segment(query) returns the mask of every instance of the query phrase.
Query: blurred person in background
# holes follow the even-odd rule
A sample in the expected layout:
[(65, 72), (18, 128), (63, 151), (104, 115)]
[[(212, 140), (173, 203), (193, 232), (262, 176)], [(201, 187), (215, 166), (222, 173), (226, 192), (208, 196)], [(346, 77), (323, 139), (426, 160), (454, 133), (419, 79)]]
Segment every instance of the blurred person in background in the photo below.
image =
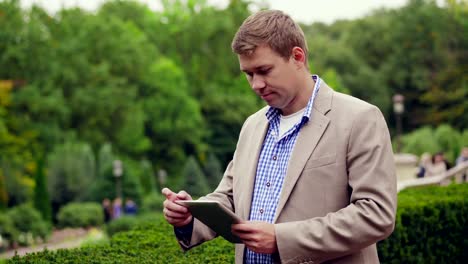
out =
[(106, 198), (102, 200), (102, 206), (104, 217), (104, 222), (107, 223), (111, 220), (112, 216), (112, 207), (110, 199)]
[(463, 147), (463, 149), (461, 151), (460, 155), (456, 160), (456, 165), (458, 165), (466, 161), (468, 161), (468, 147)]
[(136, 215), (137, 213), (137, 206), (135, 202), (132, 199), (128, 198), (127, 197), (125, 204), (124, 213), (127, 215)]
[(429, 177), (436, 176), (440, 175), (448, 170), (449, 166), (446, 160), (445, 159), (444, 154), (443, 152), (439, 152), (435, 154), (434, 154), (432, 158), (432, 162), (426, 167), (426, 170), (425, 177)]
[[(463, 147), (461, 151), (460, 155), (456, 160), (456, 165), (459, 165), (467, 161), (468, 161), (468, 147)], [(466, 172), (465, 172), (462, 177), (462, 178), (465, 183), (468, 179), (468, 176)]]
[(418, 168), (417, 177), (419, 178), (423, 178), (425, 175), (428, 167), (431, 166), (432, 162), (432, 157), (430, 153), (426, 152), (421, 155), (420, 162)]
[(121, 198), (117, 197), (118, 198), (115, 198), (113, 202), (112, 219), (117, 219), (121, 217), (122, 213), (122, 202)]

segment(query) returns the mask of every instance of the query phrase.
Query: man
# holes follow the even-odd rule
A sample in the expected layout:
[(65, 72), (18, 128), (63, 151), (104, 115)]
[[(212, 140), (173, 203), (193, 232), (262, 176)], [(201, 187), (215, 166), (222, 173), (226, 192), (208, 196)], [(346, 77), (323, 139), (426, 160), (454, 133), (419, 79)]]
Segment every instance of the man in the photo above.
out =
[[(316, 75), (311, 76), (308, 70), (306, 42), (302, 30), (291, 18), (280, 11), (262, 11), (246, 19), (234, 37), (232, 48), (238, 56), (241, 70), (245, 73), (252, 89), (269, 105), (248, 118), (241, 129), (235, 153), (217, 189), (201, 199), (217, 200), (246, 221), (232, 226), (232, 231), (241, 238), (243, 244), (236, 244), (236, 263), (322, 263), (378, 263), (376, 242), (388, 236), (393, 231), (396, 207), (396, 181), (393, 157), (388, 129), (381, 113), (376, 107), (352, 97), (335, 92)], [(213, 231), (191, 216), (185, 207), (177, 204), (175, 200), (191, 200), (190, 195), (183, 191), (175, 193), (165, 187), (162, 191), (166, 198), (163, 210), (166, 220), (175, 227), (175, 232), (181, 246), (186, 250), (216, 236)]]

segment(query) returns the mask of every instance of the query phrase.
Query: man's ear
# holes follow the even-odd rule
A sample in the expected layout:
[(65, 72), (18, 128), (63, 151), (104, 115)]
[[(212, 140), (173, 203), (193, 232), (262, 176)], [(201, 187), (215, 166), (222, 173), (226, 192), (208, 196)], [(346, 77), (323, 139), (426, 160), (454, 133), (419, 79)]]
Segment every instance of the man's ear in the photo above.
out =
[(305, 55), (306, 57), (304, 50), (302, 48), (295, 46), (292, 50), (292, 57), (297, 64), (302, 65), (304, 65), (305, 61)]

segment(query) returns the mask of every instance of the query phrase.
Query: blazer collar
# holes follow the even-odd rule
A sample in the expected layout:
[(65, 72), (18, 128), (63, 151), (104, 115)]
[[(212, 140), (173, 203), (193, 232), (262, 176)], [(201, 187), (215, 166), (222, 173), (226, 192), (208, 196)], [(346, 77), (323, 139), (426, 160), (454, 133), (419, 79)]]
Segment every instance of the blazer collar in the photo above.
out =
[(331, 108), (333, 94), (333, 90), (326, 85), (326, 83), (322, 82), (311, 115), (311, 119), (301, 128), (291, 156), (277, 207), (275, 216), (273, 222), (276, 222), (292, 191), (306, 164), (329, 124), (330, 120), (326, 115)]
[[(333, 91), (322, 79), (319, 91), (315, 100), (309, 122), (306, 123), (301, 129), (293, 150), (277, 208), (274, 221), (275, 223), (290, 194), (306, 163), (329, 123), (329, 119), (325, 115), (331, 108)], [(268, 105), (254, 115), (256, 115), (255, 129), (249, 141), (250, 146), (249, 156), (249, 164), (246, 164), (247, 171), (246, 172), (250, 177), (246, 177), (245, 193), (240, 204), (240, 217), (243, 219), (248, 219), (250, 212), (257, 167), (261, 150), (265, 136), (267, 132), (269, 123), (265, 115)]]

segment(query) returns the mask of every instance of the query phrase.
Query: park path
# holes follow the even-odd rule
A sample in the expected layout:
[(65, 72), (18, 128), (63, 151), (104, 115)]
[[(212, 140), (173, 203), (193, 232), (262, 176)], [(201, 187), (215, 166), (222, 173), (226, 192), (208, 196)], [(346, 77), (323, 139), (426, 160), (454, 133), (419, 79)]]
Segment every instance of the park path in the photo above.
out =
[(67, 228), (68, 229), (56, 230), (53, 231), (49, 240), (45, 243), (40, 244), (28, 247), (22, 247), (15, 249), (9, 250), (1, 254), (0, 255), (0, 259), (7, 259), (15, 256), (16, 251), (19, 256), (27, 255), (25, 254), (41, 251), (46, 248), (49, 250), (73, 248), (79, 247), (88, 235), (89, 232), (90, 231), (82, 228), (73, 229)]

